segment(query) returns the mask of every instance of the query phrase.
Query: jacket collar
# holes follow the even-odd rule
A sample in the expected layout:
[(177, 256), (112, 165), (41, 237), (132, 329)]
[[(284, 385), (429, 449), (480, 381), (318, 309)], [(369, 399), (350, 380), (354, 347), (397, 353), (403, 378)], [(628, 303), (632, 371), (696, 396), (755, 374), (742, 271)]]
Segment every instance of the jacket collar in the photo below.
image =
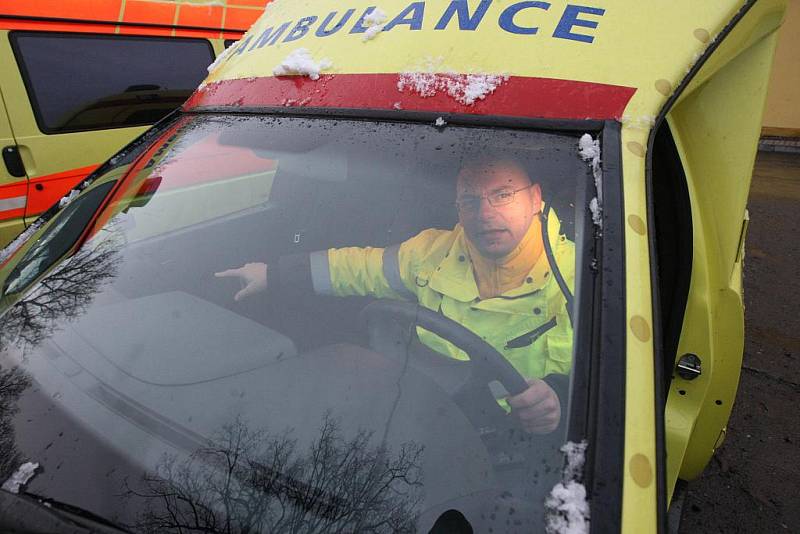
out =
[[(434, 269), (430, 276), (429, 285), (431, 289), (456, 300), (463, 302), (471, 302), (479, 299), (479, 293), (470, 261), (466, 237), (462, 226), (458, 223), (453, 230), (455, 235), (451, 246), (444, 258)], [(538, 260), (527, 274), (531, 282), (524, 281), (520, 286), (502, 293), (498, 298), (516, 298), (542, 289), (552, 276), (549, 262), (546, 255), (543, 251)], [(558, 247), (561, 223), (554, 211), (551, 209), (547, 221), (548, 234), (551, 248), (554, 252)], [(545, 207), (543, 203), (543, 212)]]

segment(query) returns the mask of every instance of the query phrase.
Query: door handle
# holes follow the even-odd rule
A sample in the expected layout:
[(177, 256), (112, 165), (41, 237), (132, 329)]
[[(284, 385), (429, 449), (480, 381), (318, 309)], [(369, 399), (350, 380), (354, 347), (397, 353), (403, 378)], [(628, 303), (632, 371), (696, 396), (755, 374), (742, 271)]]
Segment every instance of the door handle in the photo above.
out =
[(18, 147), (14, 145), (3, 147), (2, 152), (2, 156), (6, 167), (9, 174), (14, 177), (24, 177), (26, 174), (24, 165), (22, 161)]

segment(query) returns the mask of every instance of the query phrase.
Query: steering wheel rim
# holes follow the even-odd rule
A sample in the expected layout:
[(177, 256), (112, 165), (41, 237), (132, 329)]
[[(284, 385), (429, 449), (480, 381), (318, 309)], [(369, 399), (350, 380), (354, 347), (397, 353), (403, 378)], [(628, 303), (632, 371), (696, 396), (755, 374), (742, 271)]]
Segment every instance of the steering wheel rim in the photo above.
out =
[(511, 364), (505, 357), (487, 342), (470, 330), (453, 320), (416, 303), (384, 299), (378, 299), (365, 306), (360, 314), (360, 321), (369, 328), (371, 319), (394, 319), (410, 326), (419, 326), (446, 340), (465, 352), (473, 366), (472, 377), (478, 376), (499, 381), (511, 396), (517, 395), (525, 391), (528, 387), (527, 381)]

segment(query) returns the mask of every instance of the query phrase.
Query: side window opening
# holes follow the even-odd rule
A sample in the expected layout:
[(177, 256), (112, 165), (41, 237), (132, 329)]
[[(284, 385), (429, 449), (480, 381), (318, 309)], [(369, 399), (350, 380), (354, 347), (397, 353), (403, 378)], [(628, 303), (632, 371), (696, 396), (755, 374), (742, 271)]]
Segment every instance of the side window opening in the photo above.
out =
[(206, 68), (215, 57), (209, 40), (199, 39), (31, 32), (11, 32), (10, 37), (39, 129), (48, 134), (148, 125), (156, 122), (181, 105), (207, 74)]
[(655, 223), (655, 235), (661, 335), (662, 372), (664, 392), (668, 390), (674, 369), (690, 284), (693, 256), (693, 241), (691, 207), (685, 173), (672, 134), (665, 120), (655, 135), (652, 159), (652, 193)]

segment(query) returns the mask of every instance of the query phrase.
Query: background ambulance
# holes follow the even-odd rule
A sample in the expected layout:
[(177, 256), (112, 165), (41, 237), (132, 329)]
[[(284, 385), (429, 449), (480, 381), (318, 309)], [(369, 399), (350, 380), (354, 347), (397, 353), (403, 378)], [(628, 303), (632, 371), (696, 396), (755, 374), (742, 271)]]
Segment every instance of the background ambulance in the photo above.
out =
[(260, 15), (267, 0), (247, 0), (226, 2), (139, 0), (16, 1), (4, 0), (0, 2), (0, 144), (3, 161), (0, 165), (0, 245), (4, 245), (107, 158), (181, 104), (207, 73), (205, 68)]
[[(275, 0), (175, 115), (153, 127), (100, 167), (0, 259), (0, 377), (15, 386), (3, 390), (1, 470), (21, 493), (1, 493), (7, 524), (91, 511), (131, 530), (229, 532), (664, 532), (680, 518), (668, 516), (682, 482), (699, 476), (722, 441), (736, 393), (743, 348), (742, 264), (747, 223), (746, 204), (775, 42), (786, 4), (780, 0), (675, 1), (651, 6), (629, 0), (573, 3), (506, 0), (392, 1)], [(574, 260), (551, 259), (512, 293), (481, 300), (465, 255), (439, 249), (438, 266), (425, 257), (414, 270), (384, 261), (414, 237), (459, 231), (455, 192), (460, 168), (477, 157), (513, 158), (542, 186), (545, 208), (542, 243), (575, 249)], [(543, 359), (565, 379), (561, 424), (547, 436), (524, 433), (495, 401), (527, 384), (513, 358)], [(270, 286), (259, 295), (237, 302), (239, 283), (213, 274), (250, 262), (270, 264)], [(454, 309), (468, 318), (488, 308), (515, 315), (481, 339), (452, 319)], [(447, 358), (420, 345), (419, 327), (462, 349), (472, 361)], [(353, 247), (363, 252), (365, 266), (334, 272), (331, 265)], [(575, 334), (558, 337), (534, 335), (548, 324), (567, 324)], [(460, 301), (454, 308), (433, 293), (449, 283)], [(573, 351), (549, 351), (549, 342)], [(558, 273), (574, 273), (573, 285)]]

